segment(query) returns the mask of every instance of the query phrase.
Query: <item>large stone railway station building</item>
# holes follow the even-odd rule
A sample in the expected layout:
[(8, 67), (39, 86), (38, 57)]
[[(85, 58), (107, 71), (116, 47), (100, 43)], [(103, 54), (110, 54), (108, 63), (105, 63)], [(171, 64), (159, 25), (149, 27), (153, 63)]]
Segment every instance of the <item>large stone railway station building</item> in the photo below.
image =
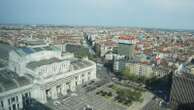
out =
[(46, 46), (42, 47), (29, 48), (31, 47), (19, 48), (12, 50), (9, 54), (9, 63), (8, 67), (4, 69), (0, 69), (0, 110), (19, 110), (24, 108), (30, 104), (32, 99), (36, 100), (42, 103), (47, 103), (51, 99), (56, 99), (60, 97), (60, 96), (64, 96), (71, 92), (76, 90), (76, 86), (83, 84), (86, 82), (96, 79), (96, 63), (90, 60), (86, 59), (81, 59), (75, 58), (72, 53), (63, 52), (58, 48), (54, 46)]

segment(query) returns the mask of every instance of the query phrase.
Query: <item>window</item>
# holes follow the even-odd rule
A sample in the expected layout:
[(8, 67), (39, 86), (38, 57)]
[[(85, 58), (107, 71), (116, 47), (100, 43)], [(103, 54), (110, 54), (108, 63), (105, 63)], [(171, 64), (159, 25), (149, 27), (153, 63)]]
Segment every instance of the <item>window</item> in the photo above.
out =
[(26, 99), (25, 98), (23, 93), (22, 96), (22, 100)]
[(9, 98), (8, 101), (9, 106), (11, 103)]
[(88, 80), (90, 80), (90, 78), (91, 72), (88, 72)]
[(17, 109), (19, 110), (19, 104), (17, 104)]
[(67, 82), (66, 85), (69, 85), (70, 83), (71, 82)]
[(29, 92), (29, 97), (31, 97), (31, 92)]
[(28, 93), (25, 93), (25, 97), (27, 98), (28, 97)]
[(16, 102), (18, 102), (18, 96), (16, 96)]
[(77, 80), (75, 83), (76, 87), (78, 84)]
[(29, 91), (28, 96), (29, 100), (28, 98), (29, 103), (31, 103), (31, 93)]
[(13, 110), (16, 110), (16, 105), (14, 103), (12, 106)]
[(82, 84), (85, 82), (83, 78), (82, 80)]
[(30, 104), (31, 102), (31, 98), (30, 100), (31, 95), (30, 97), (31, 93), (29, 92), (25, 92), (27, 93), (22, 94), (23, 105), (26, 106)]
[(1, 103), (1, 107), (4, 108), (4, 104), (2, 100)]

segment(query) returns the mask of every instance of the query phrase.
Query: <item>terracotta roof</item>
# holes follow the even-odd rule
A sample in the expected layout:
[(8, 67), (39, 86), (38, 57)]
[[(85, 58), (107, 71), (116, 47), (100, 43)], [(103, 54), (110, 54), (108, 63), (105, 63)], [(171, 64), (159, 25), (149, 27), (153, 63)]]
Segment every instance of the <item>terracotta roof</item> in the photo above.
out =
[(126, 35), (122, 35), (118, 38), (124, 40), (134, 40), (135, 38), (136, 37)]

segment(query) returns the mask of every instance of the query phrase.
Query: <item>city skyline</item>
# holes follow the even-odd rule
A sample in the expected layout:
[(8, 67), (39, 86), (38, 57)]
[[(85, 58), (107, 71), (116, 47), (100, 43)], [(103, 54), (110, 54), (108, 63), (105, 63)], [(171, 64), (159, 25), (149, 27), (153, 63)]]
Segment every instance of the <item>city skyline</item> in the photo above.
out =
[(49, 1), (51, 0), (45, 2), (44, 0), (40, 1), (36, 0), (27, 0), (29, 1), (22, 0), (14, 1), (9, 0), (5, 1), (2, 1), (0, 5), (0, 24), (51, 24), (62, 25), (60, 24), (67, 25), (91, 25), (114, 26), (121, 26), (140, 27), (157, 28), (180, 29), (194, 29), (194, 22), (193, 24), (194, 14), (191, 12), (194, 8), (194, 1), (190, 0), (185, 1), (181, 0), (170, 0), (172, 1), (166, 0), (138, 0), (134, 1), (130, 0), (105, 0), (107, 1), (101, 0), (68, 0), (62, 1), (64, 0)]
[(194, 31), (185, 30), (146, 28), (111, 27), (89, 26), (48, 25), (22, 25), (16, 24), (4, 25), (0, 25), (0, 110), (87, 110), (160, 110), (194, 110), (194, 80)]

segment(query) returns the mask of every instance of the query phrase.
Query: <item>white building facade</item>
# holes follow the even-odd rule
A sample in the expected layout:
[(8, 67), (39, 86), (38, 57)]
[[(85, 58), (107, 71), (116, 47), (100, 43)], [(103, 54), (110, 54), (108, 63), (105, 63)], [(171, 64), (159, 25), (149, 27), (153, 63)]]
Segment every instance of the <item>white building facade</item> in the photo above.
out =
[[(42, 103), (46, 103), (50, 100), (60, 98), (58, 97), (64, 96), (71, 92), (75, 91), (77, 86), (96, 79), (96, 63), (87, 59), (80, 59), (74, 58), (73, 54), (69, 53), (62, 53), (61, 50), (53, 46), (48, 47), (24, 48), (20, 48), (10, 52), (9, 57), (9, 69), (0, 71), (0, 76), (3, 80), (0, 81), (0, 110), (19, 110), (23, 108), (31, 103), (32, 99)], [(12, 83), (6, 83), (7, 81)]]
[(143, 76), (148, 78), (153, 77), (153, 73), (154, 75), (153, 70), (151, 65), (142, 64), (138, 63), (128, 63), (128, 65), (126, 65), (130, 68), (130, 72), (135, 74), (136, 75), (141, 77), (142, 76)]

